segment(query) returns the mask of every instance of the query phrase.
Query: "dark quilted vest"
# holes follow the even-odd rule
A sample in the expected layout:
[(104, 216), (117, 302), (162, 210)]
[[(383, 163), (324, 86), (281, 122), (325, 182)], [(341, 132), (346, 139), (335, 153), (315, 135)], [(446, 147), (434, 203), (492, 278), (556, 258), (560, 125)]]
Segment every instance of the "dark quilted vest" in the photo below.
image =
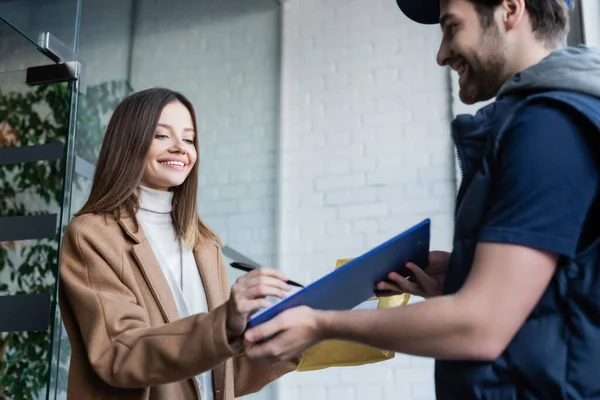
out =
[[(437, 361), (435, 374), (437, 398), (457, 400), (484, 399), (578, 399), (600, 399), (600, 251), (598, 239), (593, 244), (581, 249), (574, 259), (561, 259), (556, 273), (540, 301), (503, 354), (493, 362)], [(459, 116), (453, 123), (452, 129), (463, 173), (463, 180), (457, 198), (453, 251), (446, 277), (444, 293), (453, 293), (460, 289), (466, 279), (472, 264), (479, 231), (487, 206), (490, 188), (493, 184), (494, 164), (504, 129), (516, 110), (537, 102), (553, 105), (586, 122), (590, 129), (586, 129), (585, 136), (594, 137), (600, 132), (600, 100), (586, 95), (561, 91), (537, 93), (526, 97), (505, 97), (482, 109), (474, 116)]]

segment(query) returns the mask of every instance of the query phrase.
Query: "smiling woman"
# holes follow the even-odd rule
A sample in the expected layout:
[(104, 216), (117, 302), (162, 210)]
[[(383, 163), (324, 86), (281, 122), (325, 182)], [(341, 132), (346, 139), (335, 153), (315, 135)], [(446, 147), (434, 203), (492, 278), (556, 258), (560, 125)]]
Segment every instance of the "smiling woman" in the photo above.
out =
[(197, 213), (198, 162), (197, 125), (193, 106), (182, 94), (166, 89), (155, 88), (135, 93), (124, 100), (116, 109), (109, 123), (100, 153), (89, 199), (66, 230), (61, 250), (59, 302), (72, 349), (67, 398), (74, 399), (204, 399), (229, 400), (259, 390), (271, 381), (296, 368), (297, 360), (265, 366), (251, 365), (242, 353), (242, 334), (252, 312), (269, 305), (268, 296), (282, 297), (289, 288), (283, 275), (275, 270), (257, 269), (240, 278), (228, 293), (227, 272), (216, 234), (202, 222)]
[(147, 155), (145, 170), (142, 179), (142, 184), (148, 187), (159, 190), (168, 190), (183, 183), (196, 163), (197, 157), (194, 123), (192, 116), (186, 106), (178, 101), (175, 101), (166, 105), (163, 109), (158, 122), (155, 135)]

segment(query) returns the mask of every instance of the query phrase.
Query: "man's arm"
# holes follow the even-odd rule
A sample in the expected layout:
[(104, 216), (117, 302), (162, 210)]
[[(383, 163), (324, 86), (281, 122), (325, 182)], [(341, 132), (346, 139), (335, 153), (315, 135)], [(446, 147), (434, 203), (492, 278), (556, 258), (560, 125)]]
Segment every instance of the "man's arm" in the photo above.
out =
[[(494, 360), (504, 350), (539, 300), (552, 277), (556, 267), (556, 257), (547, 253), (520, 246), (502, 244), (482, 243), (477, 248), (473, 269), (462, 289), (454, 295), (441, 296), (422, 302), (403, 307), (383, 310), (364, 311), (324, 312), (301, 308), (290, 310), (277, 319), (264, 324), (248, 332), (246, 338), (253, 342), (280, 332), (278, 336), (264, 344), (248, 349), (247, 355), (254, 358), (260, 358), (271, 355), (284, 359), (319, 340), (338, 339), (354, 341), (395, 352), (446, 359)], [(303, 325), (306, 329), (290, 329)]]
[(253, 357), (284, 357), (326, 338), (348, 339), (390, 350), (439, 358), (490, 360), (496, 358), (506, 347), (538, 302), (555, 272), (558, 256), (573, 257), (586, 240), (595, 239), (600, 233), (596, 223), (588, 221), (588, 211), (598, 195), (600, 177), (594, 155), (583, 134), (593, 129), (583, 121), (550, 106), (534, 105), (524, 109), (514, 119), (504, 138), (493, 172), (494, 179), (485, 217), (478, 238), (479, 243), (470, 273), (463, 287), (455, 295), (436, 298), (417, 304), (390, 310), (322, 313), (306, 309), (292, 310), (246, 334), (250, 340), (281, 332), (275, 338), (260, 346), (250, 349), (247, 354)]
[(454, 295), (442, 296), (406, 307), (383, 310), (378, 312), (322, 313), (324, 338), (335, 337), (355, 341), (397, 352), (446, 359), (462, 359), (493, 360), (501, 354), (540, 299), (556, 268), (556, 257), (547, 253), (514, 245), (483, 243), (478, 246), (473, 269), (463, 288)]

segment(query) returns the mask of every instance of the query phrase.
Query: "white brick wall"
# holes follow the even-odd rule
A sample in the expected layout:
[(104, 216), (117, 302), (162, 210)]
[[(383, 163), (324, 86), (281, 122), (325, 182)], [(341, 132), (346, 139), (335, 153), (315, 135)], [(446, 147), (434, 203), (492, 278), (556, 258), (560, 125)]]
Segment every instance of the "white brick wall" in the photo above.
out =
[[(283, 23), (283, 67), (281, 153), (279, 266), (292, 278), (309, 282), (333, 270), (336, 259), (356, 256), (424, 218), (431, 217), (433, 222), (432, 248), (450, 249), (455, 185), (452, 148), (449, 133), (450, 111), (447, 74), (434, 63), (440, 33), (433, 27), (422, 27), (409, 22), (398, 10), (393, 0), (290, 0), (284, 4)], [(396, 359), (373, 365), (292, 374), (280, 379), (279, 400), (312, 399), (430, 399), (434, 397), (432, 360), (397, 355)]]

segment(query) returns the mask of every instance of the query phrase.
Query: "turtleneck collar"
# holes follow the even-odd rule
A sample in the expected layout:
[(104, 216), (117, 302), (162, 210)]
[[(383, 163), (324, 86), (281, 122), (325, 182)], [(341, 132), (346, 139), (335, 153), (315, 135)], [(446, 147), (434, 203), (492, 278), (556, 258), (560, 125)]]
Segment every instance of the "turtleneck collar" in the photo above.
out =
[(169, 191), (163, 191), (152, 189), (142, 186), (140, 186), (140, 196), (139, 201), (140, 209), (143, 210), (155, 213), (165, 214), (169, 214), (172, 209), (173, 192)]

